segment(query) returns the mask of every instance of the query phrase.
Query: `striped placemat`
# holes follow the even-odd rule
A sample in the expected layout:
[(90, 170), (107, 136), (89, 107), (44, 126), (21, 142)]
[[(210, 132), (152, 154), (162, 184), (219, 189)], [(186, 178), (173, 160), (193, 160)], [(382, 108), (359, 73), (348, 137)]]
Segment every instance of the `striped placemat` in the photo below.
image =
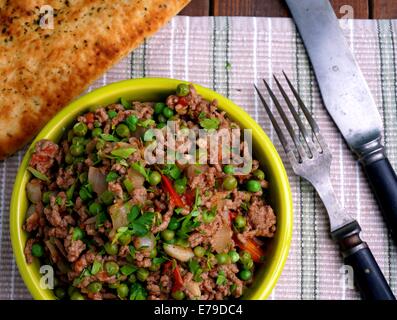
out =
[[(260, 78), (266, 78), (273, 86), (272, 73), (280, 74), (282, 70), (290, 75), (304, 100), (316, 118), (333, 154), (332, 175), (334, 186), (342, 204), (350, 214), (358, 219), (363, 229), (362, 236), (369, 244), (393, 290), (397, 291), (397, 251), (389, 236), (369, 188), (361, 170), (322, 106), (317, 86), (304, 49), (291, 20), (282, 18), (208, 17), (176, 17), (163, 29), (100, 78), (89, 90), (123, 79), (146, 77), (167, 77), (185, 79), (209, 87), (230, 98), (249, 112), (254, 119), (258, 121), (274, 142), (282, 157), (286, 160), (281, 147), (254, 93), (252, 84), (261, 82)], [(270, 299), (356, 299), (359, 295), (344, 278), (344, 270), (337, 248), (329, 238), (327, 221), (322, 203), (309, 184), (293, 175), (289, 163), (285, 161), (291, 184), (295, 209), (293, 239), (289, 258), (278, 284), (271, 295)], [(384, 121), (384, 138), (389, 158), (397, 169), (396, 62), (397, 21), (341, 20), (343, 30), (370, 86)], [(13, 183), (23, 151), (0, 163), (0, 299), (31, 299), (30, 295), (20, 277), (13, 258), (9, 232), (9, 204)]]

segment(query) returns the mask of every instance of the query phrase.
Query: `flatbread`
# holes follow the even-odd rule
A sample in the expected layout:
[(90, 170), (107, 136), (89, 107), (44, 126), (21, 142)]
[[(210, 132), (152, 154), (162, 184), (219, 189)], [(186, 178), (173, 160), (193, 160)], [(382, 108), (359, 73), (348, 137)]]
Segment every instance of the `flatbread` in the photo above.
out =
[[(85, 88), (110, 67), (162, 26), (182, 9), (191, 0), (11, 0), (0, 0), (0, 161), (12, 154), (32, 139), (50, 118), (75, 97), (83, 92)], [(41, 19), (40, 8), (45, 5), (50, 5), (54, 10), (54, 29), (41, 28), (39, 23)]]

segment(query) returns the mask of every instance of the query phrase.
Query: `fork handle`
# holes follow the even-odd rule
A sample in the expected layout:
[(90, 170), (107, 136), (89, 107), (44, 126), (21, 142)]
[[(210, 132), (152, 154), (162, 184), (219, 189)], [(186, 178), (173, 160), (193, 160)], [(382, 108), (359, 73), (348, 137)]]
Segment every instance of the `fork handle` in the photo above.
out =
[(354, 222), (333, 233), (334, 238), (339, 242), (344, 259), (345, 264), (351, 266), (353, 270), (355, 283), (361, 294), (363, 299), (370, 300), (395, 300), (395, 297), (388, 284), (367, 243), (362, 241), (359, 236), (361, 229), (358, 223), (355, 220)]
[(381, 159), (370, 163), (363, 163), (363, 166), (369, 181), (377, 199), (379, 206), (394, 239), (397, 244), (397, 176), (388, 159), (385, 157)]

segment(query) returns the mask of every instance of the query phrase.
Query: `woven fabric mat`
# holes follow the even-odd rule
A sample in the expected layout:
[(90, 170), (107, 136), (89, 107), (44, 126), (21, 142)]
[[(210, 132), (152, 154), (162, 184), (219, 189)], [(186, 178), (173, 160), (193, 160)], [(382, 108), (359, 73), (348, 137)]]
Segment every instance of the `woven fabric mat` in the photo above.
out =
[[(310, 185), (293, 174), (277, 138), (254, 93), (253, 83), (260, 83), (263, 77), (273, 85), (272, 73), (280, 74), (283, 69), (292, 79), (307, 105), (312, 111), (333, 154), (332, 178), (335, 189), (342, 204), (350, 214), (358, 219), (363, 229), (362, 236), (368, 242), (392, 289), (397, 290), (397, 251), (389, 236), (363, 173), (328, 116), (322, 104), (317, 86), (304, 49), (291, 20), (282, 18), (210, 17), (176, 17), (164, 28), (100, 78), (88, 91), (119, 80), (143, 77), (166, 77), (184, 79), (209, 87), (228, 97), (244, 108), (263, 128), (272, 140), (284, 161), (289, 175), (294, 200), (294, 227), (292, 244), (288, 260), (278, 283), (269, 299), (356, 299), (360, 297), (344, 278), (343, 264), (336, 246), (329, 238), (328, 224), (322, 203)], [(388, 154), (393, 166), (397, 169), (397, 162), (396, 63), (397, 21), (340, 20), (343, 31), (369, 84), (384, 122), (384, 139)], [(13, 258), (9, 230), (9, 203), (14, 180), (23, 151), (0, 163), (0, 299), (32, 299), (21, 279)]]

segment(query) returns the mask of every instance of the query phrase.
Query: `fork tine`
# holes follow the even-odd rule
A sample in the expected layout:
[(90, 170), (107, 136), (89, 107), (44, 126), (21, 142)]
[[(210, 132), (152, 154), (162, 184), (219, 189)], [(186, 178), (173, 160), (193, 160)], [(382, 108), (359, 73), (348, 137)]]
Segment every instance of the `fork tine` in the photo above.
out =
[(273, 76), (278, 87), (287, 104), (287, 105), (295, 120), (300, 130), (312, 156), (313, 156), (314, 146), (311, 138), (303, 123), (302, 122), (291, 101), (283, 88), (275, 75), (273, 75)]
[(255, 84), (254, 85), (254, 86), (265, 109), (270, 119), (275, 130), (284, 149), (286, 153), (289, 153), (290, 149), (289, 144), (286, 139), (281, 130), (269, 107), (264, 98)]
[(299, 106), (302, 110), (311, 127), (318, 142), (320, 146), (323, 150), (327, 149), (327, 146), (320, 132), (320, 130), (317, 124), (312, 116), (310, 112), (306, 107), (295, 88), (294, 87), (284, 71), (282, 71), (285, 78), (298, 103)]
[(293, 128), (285, 113), (280, 104), (267, 82), (263, 78), (263, 81), (266, 87), (268, 92), (276, 107), (292, 139), (294, 144), (297, 149), (300, 159), (302, 160), (306, 157), (306, 153), (296, 134), (295, 133)]

